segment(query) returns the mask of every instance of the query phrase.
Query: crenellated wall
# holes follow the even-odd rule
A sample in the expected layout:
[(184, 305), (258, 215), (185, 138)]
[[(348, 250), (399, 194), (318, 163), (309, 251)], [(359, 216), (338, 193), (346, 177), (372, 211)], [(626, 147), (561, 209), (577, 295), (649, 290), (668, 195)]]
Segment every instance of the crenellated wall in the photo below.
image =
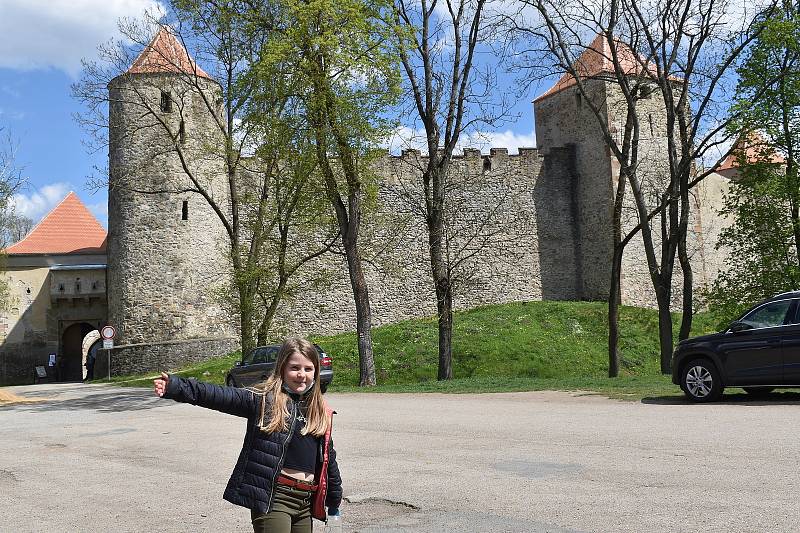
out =
[[(602, 300), (608, 297), (612, 248), (611, 222), (616, 171), (593, 112), (572, 88), (555, 93), (535, 103), (537, 148), (521, 148), (513, 155), (505, 148), (492, 148), (487, 155), (471, 147), (454, 156), (448, 174), (448, 249), (453, 270), (455, 308), (464, 309), (487, 304), (535, 300)], [(216, 338), (226, 347), (236, 326), (214, 297), (213, 290), (227, 276), (222, 225), (198, 194), (143, 194), (130, 190), (143, 184), (155, 188), (176, 183), (183, 170), (170, 150), (151, 155), (162, 139), (145, 131), (135, 107), (125, 108), (123, 91), (156, 99), (160, 90), (174, 82), (167, 74), (121, 80), (112, 85), (111, 187), (109, 198), (109, 313), (112, 324), (119, 327), (122, 343), (138, 345), (113, 352), (136, 363), (111, 365), (119, 370), (148, 369), (145, 345), (173, 339), (189, 342), (193, 339)], [(386, 154), (373, 162), (378, 179), (374, 210), (363, 217), (360, 239), (374, 326), (437, 314), (431, 276), (421, 177), (429, 159), (417, 150), (405, 150), (399, 155)], [(297, 285), (307, 287), (282, 301), (270, 337), (346, 332), (355, 330), (355, 309), (344, 255), (330, 253), (303, 266)], [(202, 155), (215, 143), (212, 122), (193, 95), (172, 89), (184, 105), (189, 161), (208, 180), (210, 192), (225, 206), (219, 159)], [(705, 282), (721, 262), (714, 247), (716, 233), (710, 232), (720, 185), (697, 189), (697, 215), (693, 221), (693, 261)], [(625, 253), (622, 289), (623, 303), (654, 307), (655, 303), (640, 238), (634, 239)], [(641, 172), (645, 180), (655, 182), (663, 172), (663, 121), (653, 115), (642, 149), (654, 160)], [(610, 127), (619, 132), (619, 97), (605, 80), (588, 83), (589, 95), (608, 116)], [(177, 345), (159, 348), (151, 363), (175, 361)], [(636, 224), (636, 213), (627, 202), (624, 227)], [(189, 220), (181, 220), (181, 201), (188, 202)], [(205, 89), (213, 94), (218, 88), (210, 81)], [(642, 106), (658, 107), (655, 98)], [(126, 134), (132, 126), (139, 136)]]

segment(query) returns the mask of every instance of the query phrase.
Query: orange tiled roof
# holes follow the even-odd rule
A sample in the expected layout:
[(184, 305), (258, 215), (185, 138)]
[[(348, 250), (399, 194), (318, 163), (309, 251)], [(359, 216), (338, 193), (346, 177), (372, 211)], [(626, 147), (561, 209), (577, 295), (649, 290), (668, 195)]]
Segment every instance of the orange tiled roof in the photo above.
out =
[[(615, 72), (610, 46), (605, 36), (600, 33), (577, 59), (574, 65), (575, 69), (582, 78), (596, 77), (602, 74), (611, 74)], [(624, 43), (616, 40), (620, 66), (625, 74), (641, 74), (643, 59), (637, 58), (634, 51)], [(575, 78), (569, 73), (565, 73), (551, 88), (533, 101), (537, 102), (576, 84)], [(651, 69), (652, 74), (656, 72)]]
[(78, 253), (106, 253), (107, 232), (98, 221), (89, 211), (74, 192), (70, 192), (62, 201), (41, 220), (25, 238), (5, 249), (9, 255), (38, 254), (48, 254), (52, 255)]
[(737, 141), (732, 151), (718, 167), (717, 171), (724, 174), (727, 171), (731, 171), (739, 168), (739, 155), (743, 153), (746, 161), (750, 163), (762, 162), (778, 164), (782, 164), (786, 162), (785, 158), (775, 151), (770, 149), (762, 137), (756, 132), (751, 132)]
[(162, 26), (151, 41), (134, 61), (126, 73), (163, 73), (170, 72), (188, 74), (195, 74), (201, 77), (212, 79), (209, 75), (198, 66), (192, 59), (183, 45), (168, 28)]

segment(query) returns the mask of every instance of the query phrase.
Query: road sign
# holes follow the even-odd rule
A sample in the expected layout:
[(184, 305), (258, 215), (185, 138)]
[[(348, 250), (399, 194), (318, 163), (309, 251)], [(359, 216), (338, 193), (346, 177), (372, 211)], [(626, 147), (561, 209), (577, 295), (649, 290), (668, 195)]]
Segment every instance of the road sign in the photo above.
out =
[[(109, 340), (114, 338), (116, 333), (114, 327), (109, 325), (106, 325), (100, 330), (101, 336), (104, 340)], [(105, 349), (105, 344), (104, 347)]]
[(103, 339), (103, 349), (111, 349), (114, 347), (114, 343), (113, 339)]

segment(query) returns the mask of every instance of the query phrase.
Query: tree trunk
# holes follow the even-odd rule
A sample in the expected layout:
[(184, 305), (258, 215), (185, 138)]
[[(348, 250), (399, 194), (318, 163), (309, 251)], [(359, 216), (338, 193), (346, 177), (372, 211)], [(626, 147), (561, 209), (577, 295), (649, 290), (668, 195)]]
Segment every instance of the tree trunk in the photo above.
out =
[(668, 284), (665, 289), (663, 283), (656, 288), (658, 308), (659, 330), (660, 360), (660, 369), (662, 374), (671, 374), (671, 359), (673, 347), (673, 330), (672, 319), (670, 311), (670, 292)]
[(621, 280), (622, 258), (624, 247), (620, 242), (615, 244), (612, 262), (610, 290), (608, 304), (608, 321), (609, 325), (608, 342), (609, 367), (608, 372), (609, 377), (618, 377), (619, 373), (619, 355), (618, 351), (619, 333), (619, 310), (621, 302), (620, 291)]
[(682, 317), (678, 340), (684, 340), (689, 337), (691, 330), (693, 318), (693, 274), (686, 247), (686, 241), (687, 235), (685, 230), (680, 237), (678, 252), (680, 264), (682, 269), (683, 279), (682, 304)]
[(452, 332), (453, 324), (452, 301), (452, 292), (449, 278), (446, 277), (436, 282), (438, 325), (438, 336), (439, 360), (437, 378), (439, 380), (449, 380), (453, 378), (452, 365)]
[(241, 336), (241, 347), (243, 356), (250, 353), (256, 347), (254, 336), (254, 313), (251, 305), (252, 299), (245, 287), (239, 286), (239, 308)]
[(258, 340), (257, 339), (258, 345), (263, 345), (267, 344), (269, 330), (272, 324), (279, 304), (283, 296), (287, 283), (287, 278), (281, 277), (273, 295), (266, 307), (264, 315), (260, 323), (257, 334)]
[(364, 275), (361, 260), (358, 251), (357, 242), (348, 239), (344, 241), (345, 251), (357, 315), (357, 330), (360, 359), (360, 386), (375, 386), (376, 380), (371, 333), (371, 311), (367, 284)]
[[(621, 303), (621, 281), (622, 261), (625, 245), (622, 241), (622, 211), (625, 193), (625, 187), (628, 180), (627, 172), (619, 172), (612, 222), (612, 230), (613, 248), (610, 286), (608, 304), (608, 320), (609, 330), (608, 335), (609, 377), (617, 377), (619, 373), (619, 354), (618, 350), (619, 336), (619, 310)], [(629, 136), (628, 128), (626, 123), (626, 142)]]
[(452, 285), (445, 251), (444, 210), (444, 194), (442, 177), (447, 171), (447, 164), (433, 168), (425, 178), (426, 184), (430, 184), (430, 188), (426, 186), (427, 223), (431, 269), (437, 301), (438, 337), (438, 350), (439, 360), (437, 376), (437, 380), (448, 380), (453, 378), (452, 365), (452, 327), (453, 323), (452, 304)]

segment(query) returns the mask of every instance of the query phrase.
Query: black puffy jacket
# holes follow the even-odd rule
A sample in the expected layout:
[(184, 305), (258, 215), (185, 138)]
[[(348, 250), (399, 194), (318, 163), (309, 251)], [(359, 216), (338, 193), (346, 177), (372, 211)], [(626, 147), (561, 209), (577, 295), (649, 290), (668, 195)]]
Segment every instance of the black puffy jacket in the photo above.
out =
[[(292, 394), (289, 408), (291, 419), (288, 432), (267, 433), (258, 428), (264, 407), (268, 405), (263, 395), (247, 389), (219, 386), (191, 379), (185, 379), (175, 375), (170, 375), (165, 397), (181, 402), (193, 404), (226, 413), (247, 418), (247, 428), (242, 449), (224, 493), (224, 500), (263, 513), (269, 512), (272, 507), (275, 481), (282, 467), (286, 449), (300, 408), (296, 397)], [(342, 497), (341, 480), (332, 441), (328, 433), (327, 451), (325, 455), (325, 438), (320, 439), (320, 454), (318, 471), (315, 478), (320, 486), (320, 491), (327, 491), (321, 495), (327, 507), (339, 508)], [(321, 480), (319, 474), (327, 470), (327, 479)]]

